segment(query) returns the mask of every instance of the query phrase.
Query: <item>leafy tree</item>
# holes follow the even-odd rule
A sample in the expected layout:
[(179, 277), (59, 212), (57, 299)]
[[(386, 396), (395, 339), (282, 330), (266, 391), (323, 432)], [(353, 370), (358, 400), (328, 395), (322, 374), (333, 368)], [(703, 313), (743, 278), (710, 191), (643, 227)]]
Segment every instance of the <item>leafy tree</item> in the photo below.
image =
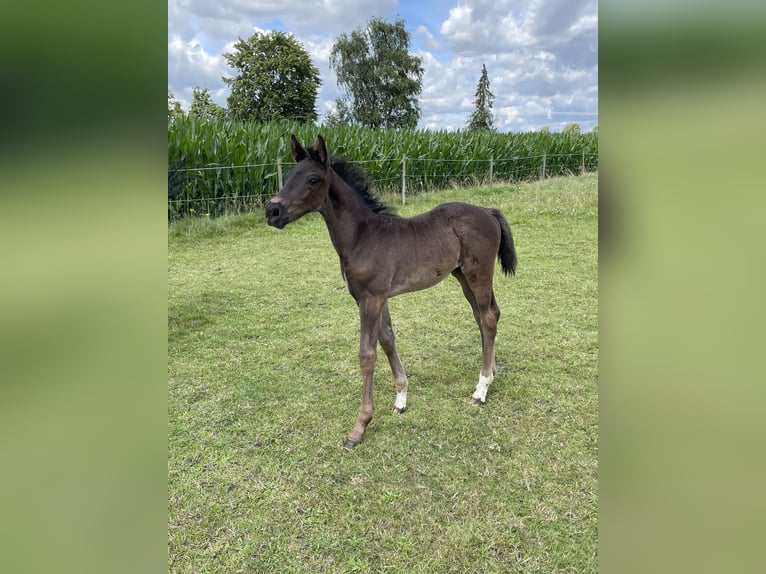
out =
[(201, 89), (198, 87), (193, 87), (193, 98), (190, 109), (189, 115), (205, 120), (222, 119), (225, 115), (225, 109), (217, 104), (213, 102), (208, 88)]
[(173, 104), (175, 100), (175, 98), (173, 94), (170, 90), (167, 91), (168, 111), (168, 118), (170, 118), (173, 114)]
[(563, 134), (571, 134), (576, 135), (580, 134), (581, 130), (579, 124), (575, 123), (569, 123), (564, 126), (562, 130)]
[(347, 126), (353, 124), (353, 119), (351, 113), (345, 100), (336, 100), (335, 104), (336, 104), (335, 110), (326, 113), (325, 118), (326, 125), (331, 126)]
[(227, 100), (228, 113), (234, 118), (241, 120), (252, 120), (264, 123), (281, 119), (304, 121), (313, 121), (317, 120), (316, 99), (321, 81), (319, 71), (312, 63), (310, 56), (295, 37), (278, 31), (273, 31), (266, 33), (256, 32), (247, 41), (240, 39), (234, 46), (234, 53), (224, 54), (228, 64), (240, 73), (234, 78), (223, 77), (224, 82), (232, 88)]
[(179, 101), (175, 99), (175, 97), (172, 92), (168, 89), (168, 119), (179, 116), (183, 116), (183, 110)]
[(330, 65), (335, 70), (342, 97), (335, 103), (342, 119), (346, 119), (353, 123), (374, 128), (416, 128), (420, 115), (418, 97), (422, 90), (423, 67), (421, 58), (411, 55), (409, 51), (411, 40), (403, 19), (398, 19), (392, 24), (380, 18), (371, 18), (365, 29), (359, 28), (349, 34), (343, 33), (333, 46), (330, 57)]
[(468, 130), (477, 130), (486, 131), (493, 130), (493, 116), (491, 111), (495, 96), (491, 91), (486, 67), (483, 63), (480, 79), (478, 83), (475, 95), (475, 109), (469, 117), (467, 124)]

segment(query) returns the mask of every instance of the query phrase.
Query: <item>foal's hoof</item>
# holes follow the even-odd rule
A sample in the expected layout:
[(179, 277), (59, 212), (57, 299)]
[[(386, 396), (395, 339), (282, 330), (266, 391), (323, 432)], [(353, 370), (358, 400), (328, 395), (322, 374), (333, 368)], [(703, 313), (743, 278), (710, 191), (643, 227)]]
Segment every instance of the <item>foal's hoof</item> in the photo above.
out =
[(356, 442), (349, 438), (343, 445), (343, 448), (350, 451), (360, 443)]
[(474, 397), (471, 397), (470, 399), (470, 403), (473, 405), (478, 405), (476, 406), (484, 405), (485, 403), (485, 401), (483, 401)]
[(394, 407), (392, 410), (393, 413), (402, 414), (406, 411), (406, 406), (401, 408), (397, 407)]

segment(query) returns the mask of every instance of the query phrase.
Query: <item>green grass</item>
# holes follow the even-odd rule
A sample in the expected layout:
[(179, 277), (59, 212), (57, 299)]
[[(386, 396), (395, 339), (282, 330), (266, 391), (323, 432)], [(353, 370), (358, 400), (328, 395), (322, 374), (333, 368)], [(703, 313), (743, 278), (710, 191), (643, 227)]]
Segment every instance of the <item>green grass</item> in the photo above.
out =
[(168, 385), (169, 389), (169, 480), (168, 572), (413, 572), (595, 572), (597, 568), (597, 308), (597, 174), (528, 183), (419, 195), (399, 210), (402, 215), (416, 214), (445, 201), (462, 200), (502, 209), (512, 227), (520, 261), (516, 278), (506, 278), (497, 270), (494, 289), (502, 311), (497, 342), (498, 373), (482, 408), (468, 403), (480, 370), (480, 337), (468, 304), (454, 278), (428, 290), (391, 299), (391, 310), (400, 354), (410, 380), (408, 411), (393, 415), (394, 386), (385, 356), (380, 351), (375, 385), (377, 411), (361, 445), (350, 453), (340, 448), (356, 417), (362, 388), (357, 360), (358, 320), (355, 305), (346, 290), (322, 219), (314, 213), (280, 231), (266, 226), (260, 213), (212, 220), (187, 219), (169, 227)]

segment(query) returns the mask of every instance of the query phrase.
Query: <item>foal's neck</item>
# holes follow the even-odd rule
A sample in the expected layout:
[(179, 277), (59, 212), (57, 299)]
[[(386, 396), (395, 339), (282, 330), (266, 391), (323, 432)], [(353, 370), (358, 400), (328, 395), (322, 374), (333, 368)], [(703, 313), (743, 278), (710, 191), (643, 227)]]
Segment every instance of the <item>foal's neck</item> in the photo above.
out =
[(328, 197), (320, 212), (325, 221), (333, 244), (341, 258), (356, 242), (359, 224), (375, 215), (366, 204), (362, 198), (351, 188), (349, 184), (333, 171)]

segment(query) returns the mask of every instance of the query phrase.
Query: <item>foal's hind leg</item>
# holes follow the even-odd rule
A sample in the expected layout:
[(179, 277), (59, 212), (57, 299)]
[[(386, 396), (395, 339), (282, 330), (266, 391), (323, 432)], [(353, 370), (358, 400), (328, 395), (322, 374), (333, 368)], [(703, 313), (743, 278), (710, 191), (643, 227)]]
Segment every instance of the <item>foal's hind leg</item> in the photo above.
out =
[(471, 398), (473, 404), (485, 404), (487, 391), (494, 378), (496, 370), (494, 347), (500, 313), (492, 288), (490, 286), (487, 293), (482, 291), (477, 297), (477, 305), (480, 317), (479, 325), (482, 337), (483, 361), (478, 383)]
[(399, 413), (403, 413), (406, 408), (408, 381), (396, 349), (395, 342), (395, 338), (392, 326), (388, 303), (385, 304), (381, 316), (381, 321), (379, 333), (379, 341), (382, 348), (386, 354), (395, 380), (396, 395), (396, 399), (393, 411)]
[(461, 269), (457, 269), (452, 273), (460, 282), (464, 295), (471, 305), (475, 319), (480, 329), (482, 341), (482, 366), (477, 384), (471, 398), (473, 404), (484, 404), (486, 400), (487, 390), (493, 379), (496, 372), (494, 346), (500, 313), (492, 288), (492, 274), (486, 282), (470, 281)]

